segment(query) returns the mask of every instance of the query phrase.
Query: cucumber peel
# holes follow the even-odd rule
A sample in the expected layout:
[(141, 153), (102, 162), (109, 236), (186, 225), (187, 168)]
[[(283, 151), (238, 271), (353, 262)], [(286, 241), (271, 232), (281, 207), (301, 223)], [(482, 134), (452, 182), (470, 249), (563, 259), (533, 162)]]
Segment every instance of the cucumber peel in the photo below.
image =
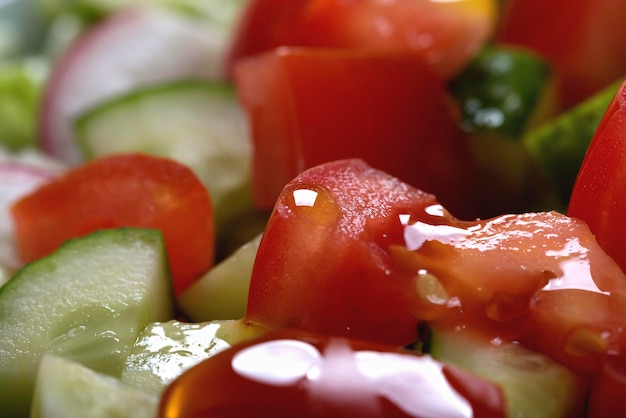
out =
[(490, 45), (482, 50), (469, 65), (450, 85), (450, 92), (461, 105), (461, 122), (464, 129), (469, 132), (490, 132), (511, 140), (519, 139), (523, 133), (541, 121), (550, 117), (556, 109), (556, 100), (554, 72), (547, 61), (532, 51), (519, 47), (499, 45)]
[(147, 323), (170, 319), (173, 315), (170, 277), (162, 235), (158, 230), (122, 228), (98, 231), (80, 238), (69, 240), (53, 254), (25, 266), (0, 289), (0, 409), (6, 417), (27, 415), (30, 407), (38, 364), (43, 354), (49, 352), (83, 364), (99, 372), (115, 376), (121, 375), (124, 362), (137, 336)]
[(542, 173), (556, 191), (564, 207), (568, 204), (574, 183), (587, 149), (604, 114), (610, 102), (616, 93), (622, 81), (620, 79), (568, 111), (530, 131), (524, 136), (522, 142), (528, 153), (540, 168)]

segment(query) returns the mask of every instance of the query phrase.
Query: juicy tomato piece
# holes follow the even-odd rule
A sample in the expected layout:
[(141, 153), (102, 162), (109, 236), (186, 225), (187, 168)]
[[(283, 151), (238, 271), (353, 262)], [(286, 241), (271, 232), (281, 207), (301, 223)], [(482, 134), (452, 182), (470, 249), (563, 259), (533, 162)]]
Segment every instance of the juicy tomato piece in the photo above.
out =
[(84, 235), (98, 229), (122, 227), (139, 227), (156, 228), (163, 232), (169, 259), (175, 293), (181, 292), (213, 264), (215, 238), (213, 220), (213, 209), (208, 191), (189, 168), (173, 160), (138, 154), (119, 154), (97, 159), (75, 168), (20, 199), (11, 208), (19, 254), (24, 262), (33, 261), (52, 252), (68, 239)]
[(376, 51), (338, 50), (303, 48), (282, 48), (241, 61), (236, 70), (236, 84), (242, 102), (250, 117), (255, 148), (253, 163), (255, 201), (259, 207), (271, 208), (285, 184), (302, 171), (325, 162), (348, 158), (360, 158), (372, 165), (435, 195), (460, 217), (476, 218), (477, 212), (474, 166), (467, 136), (459, 127), (443, 83), (420, 58), (410, 55)]
[(527, 46), (541, 53), (553, 63), (557, 72), (557, 77), (561, 82), (560, 88), (563, 105), (568, 108), (626, 74), (626, 55), (623, 50), (626, 39), (626, 27), (623, 23), (626, 18), (626, 3), (622, 0), (568, 0), (566, 7), (562, 0), (506, 0), (497, 41)]
[(405, 51), (419, 56), (431, 65), (441, 77), (448, 79), (460, 71), (493, 33), (498, 9), (495, 0), (455, 0), (451, 1), (419, 0), (354, 0), (349, 2), (341, 0), (253, 0), (243, 17), (234, 42), (230, 58), (231, 65), (243, 57), (266, 51), (281, 46), (306, 46), (340, 48), (370, 48), (395, 51)]
[(412, 286), (414, 271), (408, 274), (394, 268), (391, 256), (376, 241), (387, 239), (395, 243), (402, 243), (400, 221), (395, 231), (383, 227), (384, 220), (423, 211), (437, 203), (435, 197), (411, 187), (390, 175), (375, 169), (360, 160), (342, 160), (315, 167), (299, 175), (282, 191), (262, 237), (253, 270), (248, 299), (247, 320), (275, 328), (287, 327), (301, 328), (316, 332), (368, 339), (396, 345), (405, 345), (416, 341), (418, 321), (406, 308), (414, 292), (406, 291)]
[(245, 418), (270, 417), (335, 418), (356, 417), (369, 418), (466, 417), (473, 416), (487, 418), (505, 417), (503, 396), (498, 386), (468, 373), (430, 358), (391, 347), (334, 337), (328, 337), (293, 331), (280, 331), (240, 344), (219, 353), (189, 369), (168, 386), (162, 396), (159, 409), (159, 418), (177, 418), (211, 416)]
[(405, 264), (408, 271), (416, 271), (431, 291), (430, 300), (441, 307), (438, 315), (431, 319), (431, 323), (455, 329), (471, 329), (497, 340), (520, 342), (526, 346), (546, 354), (565, 365), (581, 373), (590, 373), (597, 369), (604, 356), (611, 352), (623, 350), (626, 321), (626, 277), (616, 263), (606, 254), (584, 222), (555, 212), (542, 212), (516, 215), (506, 215), (487, 220), (474, 222), (460, 222), (448, 216), (443, 217), (438, 225), (429, 224), (419, 219), (406, 221), (405, 246), (394, 249), (398, 261)]
[(460, 221), (445, 210), (434, 198), (358, 160), (343, 160), (308, 169), (286, 186), (279, 199), (262, 238), (251, 278), (247, 319), (254, 323), (274, 327), (290, 327), (402, 345), (417, 340), (417, 327), (423, 321), (456, 329), (474, 329), (490, 339), (519, 342), (548, 355), (583, 374), (597, 369), (604, 355), (626, 349), (626, 277), (619, 267), (600, 246), (586, 224), (578, 219), (554, 212), (507, 215), (480, 221)]
[(624, 82), (609, 105), (590, 144), (574, 185), (568, 208), (568, 215), (583, 219), (587, 223), (606, 252), (611, 255), (626, 272), (626, 253), (624, 249), (624, 237), (626, 233), (626, 198), (626, 159), (626, 82)]

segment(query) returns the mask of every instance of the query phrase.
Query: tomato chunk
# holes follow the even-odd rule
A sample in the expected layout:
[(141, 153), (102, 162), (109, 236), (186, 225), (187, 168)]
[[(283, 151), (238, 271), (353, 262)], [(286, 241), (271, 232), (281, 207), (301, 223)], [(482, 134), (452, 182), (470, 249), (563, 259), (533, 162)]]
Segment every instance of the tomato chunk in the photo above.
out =
[(565, 6), (562, 0), (506, 0), (497, 41), (526, 46), (538, 51), (551, 61), (557, 71), (557, 77), (560, 81), (560, 92), (563, 106), (570, 107), (626, 74), (626, 55), (623, 50), (626, 39), (626, 28), (623, 23), (626, 18), (626, 3), (622, 0), (569, 0)]
[(518, 342), (546, 354), (575, 371), (588, 375), (598, 368), (605, 355), (623, 349), (626, 312), (626, 278), (616, 263), (606, 254), (584, 222), (555, 212), (542, 212), (517, 215), (506, 215), (483, 221), (470, 223), (451, 219), (434, 226), (421, 220), (409, 220), (405, 228), (406, 246), (396, 249), (397, 259), (411, 270), (421, 272), (421, 278), (439, 286), (432, 301), (445, 307), (430, 322), (456, 329), (480, 332), (494, 340)]
[(298, 48), (282, 48), (241, 61), (236, 69), (236, 83), (242, 102), (250, 117), (254, 144), (253, 176), (255, 200), (260, 207), (272, 208), (284, 185), (305, 169), (330, 161), (347, 158), (358, 158), (436, 196), (459, 217), (475, 218), (477, 213), (474, 166), (467, 136), (459, 127), (443, 83), (420, 58), (409, 55), (384, 52)]
[(360, 160), (342, 160), (315, 167), (302, 173), (287, 186), (279, 198), (263, 235), (253, 270), (248, 302), (247, 320), (276, 328), (287, 326), (318, 332), (368, 339), (399, 345), (406, 345), (416, 340), (418, 321), (405, 309), (412, 292), (406, 292), (415, 273), (407, 274), (394, 268), (391, 256), (376, 241), (402, 242), (400, 221), (394, 230), (383, 225), (387, 218), (396, 219), (403, 214), (420, 212), (437, 203), (434, 197), (411, 187), (386, 173), (374, 169)]
[(292, 331), (281, 331), (237, 345), (210, 358), (187, 370), (166, 389), (161, 399), (159, 417), (164, 418), (177, 418), (210, 416), (246, 418), (269, 417), (335, 418), (352, 417), (375, 418), (445, 417), (449, 418), (474, 416), (485, 418), (505, 417), (503, 396), (498, 386), (454, 367), (392, 347)]
[(476, 52), (490, 37), (494, 31), (498, 9), (494, 0), (461, 0), (444, 2), (429, 0), (355, 0), (347, 2), (340, 0), (255, 0), (250, 3), (239, 27), (230, 56), (231, 66), (241, 58), (283, 46), (304, 46), (338, 48), (369, 48), (394, 51), (404, 51), (420, 57), (435, 69), (442, 78), (449, 79), (466, 65)]
[(17, 201), (10, 210), (15, 223), (17, 245), (22, 261), (29, 262), (49, 254), (70, 238), (81, 236), (98, 229), (122, 227), (148, 227), (163, 231), (176, 293), (181, 292), (213, 264), (215, 238), (213, 220), (213, 209), (208, 191), (189, 168), (173, 160), (138, 154), (119, 154), (97, 159), (75, 168)]

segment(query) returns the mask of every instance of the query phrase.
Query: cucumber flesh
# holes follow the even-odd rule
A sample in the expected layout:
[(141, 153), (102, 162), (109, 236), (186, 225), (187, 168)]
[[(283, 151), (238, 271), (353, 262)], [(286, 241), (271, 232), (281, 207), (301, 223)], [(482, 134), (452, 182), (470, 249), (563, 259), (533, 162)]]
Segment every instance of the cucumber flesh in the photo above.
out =
[(433, 330), (430, 353), (436, 359), (458, 366), (501, 385), (507, 402), (507, 417), (512, 418), (557, 418), (575, 416), (576, 411), (583, 410), (585, 383), (581, 378), (546, 356), (515, 343), (502, 343), (498, 345), (480, 339), (475, 336), (471, 337), (450, 331)]
[(167, 320), (173, 317), (170, 276), (162, 236), (157, 230), (126, 228), (99, 231), (68, 241), (53, 254), (25, 266), (6, 284), (0, 289), (0, 407), (4, 417), (18, 417), (27, 415), (30, 407), (38, 364), (43, 354), (50, 352), (84, 364), (100, 372), (116, 376), (121, 375), (124, 362), (139, 333), (148, 322)]
[(52, 354), (44, 354), (40, 363), (35, 388), (31, 418), (101, 418), (105, 417), (126, 418), (153, 418), (157, 416), (158, 406), (158, 397), (127, 385), (118, 378), (99, 373), (83, 365)]
[(145, 87), (104, 102), (79, 116), (75, 125), (76, 134), (86, 155), (91, 158), (122, 152), (142, 152), (175, 159), (191, 168), (203, 182), (211, 194), (217, 226), (251, 208), (250, 177), (252, 148), (247, 118), (238, 102), (234, 88), (230, 84), (195, 80), (184, 80), (156, 86)]
[(199, 323), (188, 323), (172, 320), (165, 322), (149, 323), (141, 333), (126, 359), (122, 376), (123, 381), (146, 392), (159, 395), (166, 386), (186, 369), (239, 342), (258, 335), (264, 332), (263, 328), (248, 325), (241, 321), (215, 321)]
[(246, 313), (248, 297), (248, 291), (254, 262), (262, 235), (259, 235), (239, 248), (228, 257), (215, 266), (193, 284), (177, 298), (177, 305), (187, 317), (196, 322), (219, 320), (239, 319), (244, 317)]

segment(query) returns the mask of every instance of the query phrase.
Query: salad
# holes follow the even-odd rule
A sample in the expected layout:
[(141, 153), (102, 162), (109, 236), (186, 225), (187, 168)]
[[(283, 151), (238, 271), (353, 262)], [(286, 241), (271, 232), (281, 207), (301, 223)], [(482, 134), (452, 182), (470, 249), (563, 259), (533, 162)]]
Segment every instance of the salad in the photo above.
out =
[(144, 0), (13, 0), (0, 5), (0, 361), (0, 415), (10, 417), (424, 417), (626, 417), (622, 397), (626, 392), (626, 257), (622, 249), (625, 179), (623, 171), (626, 90), (625, 31), (626, 4), (621, 0), (572, 0), (566, 9), (556, 0)]

